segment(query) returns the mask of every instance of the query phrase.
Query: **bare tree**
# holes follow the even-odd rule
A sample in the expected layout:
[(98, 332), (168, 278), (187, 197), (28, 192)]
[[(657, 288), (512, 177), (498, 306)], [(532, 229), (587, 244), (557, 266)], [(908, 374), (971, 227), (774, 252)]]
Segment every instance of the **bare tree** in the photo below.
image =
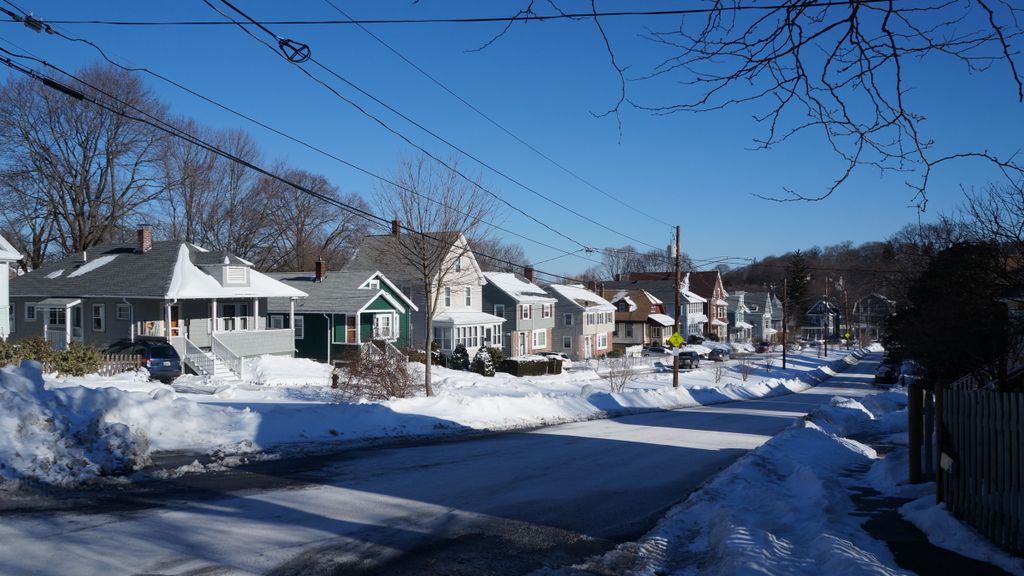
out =
[(1005, 184), (990, 184), (984, 191), (967, 194), (962, 211), (969, 237), (976, 241), (992, 241), (999, 249), (999, 270), (992, 271), (1007, 285), (1021, 285), (1024, 274), (1024, 184), (1015, 185)]
[[(595, 52), (608, 61), (617, 84), (610, 107), (592, 114), (616, 119), (621, 134), (621, 110), (630, 107), (660, 115), (713, 111), (738, 106), (761, 106), (754, 119), (764, 126), (764, 134), (755, 140), (755, 148), (769, 149), (812, 132), (844, 162), (837, 175), (823, 191), (810, 193), (783, 189), (783, 196), (762, 196), (777, 201), (818, 201), (832, 195), (857, 168), (914, 173), (908, 184), (920, 209), (925, 210), (930, 177), (937, 166), (957, 159), (972, 158), (990, 162), (1012, 182), (1024, 177), (1024, 168), (1013, 149), (1002, 155), (984, 150), (935, 151), (926, 130), (925, 117), (914, 99), (912, 80), (923, 60), (958, 67), (972, 74), (991, 72), (1003, 75), (1008, 92), (1024, 103), (1024, 69), (1020, 57), (1024, 35), (1024, 6), (1013, 0), (923, 0), (917, 1), (855, 0), (832, 2), (789, 0), (761, 3), (750, 0), (715, 0), (687, 7), (686, 14), (664, 29), (640, 32), (669, 55), (655, 62), (627, 61), (617, 52), (594, 0), (588, 14), (566, 14), (558, 0), (550, 0), (545, 4), (524, 0), (514, 16), (517, 22), (540, 18), (574, 17), (597, 31)], [(489, 43), (510, 31), (511, 23), (503, 26)], [(644, 93), (632, 90), (644, 85), (653, 89)]]
[[(71, 97), (30, 79), (9, 79), (0, 89), (0, 157), (5, 175), (0, 181), (6, 196), (23, 201), (21, 207), (34, 216), (32, 224), (20, 228), (16, 238), (35, 245), (25, 247), (32, 260), (42, 261), (52, 241), (62, 253), (76, 252), (108, 240), (124, 227), (140, 208), (161, 194), (163, 190), (158, 168), (167, 137), (155, 129)], [(83, 80), (65, 79), (67, 83), (114, 109), (134, 114), (140, 109), (155, 117), (166, 116), (165, 107), (135, 75), (109, 66), (92, 66), (77, 74)]]
[(508, 243), (496, 238), (488, 237), (474, 238), (468, 239), (482, 270), (491, 272), (520, 271), (528, 264), (523, 248), (519, 244)]
[[(484, 220), (495, 212), (493, 199), (475, 183), (468, 181), (454, 171), (422, 155), (416, 158), (404, 160), (391, 179), (395, 184), (384, 184), (377, 190), (376, 199), (380, 212), (398, 219), (407, 231), (390, 236), (386, 256), (402, 267), (425, 304), (422, 311), (425, 316), (424, 345), (425, 357), (424, 387), (428, 396), (432, 395), (431, 374), (431, 344), (433, 340), (433, 319), (439, 309), (443, 286), (467, 273), (459, 267), (461, 259), (472, 252), (465, 237), (485, 238)], [(448, 166), (457, 167), (457, 160), (446, 160)]]

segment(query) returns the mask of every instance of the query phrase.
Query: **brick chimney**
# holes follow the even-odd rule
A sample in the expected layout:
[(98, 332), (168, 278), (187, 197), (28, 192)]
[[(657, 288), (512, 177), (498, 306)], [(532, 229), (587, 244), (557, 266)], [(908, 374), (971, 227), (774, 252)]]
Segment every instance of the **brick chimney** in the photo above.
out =
[(315, 263), (315, 282), (322, 282), (326, 274), (327, 263), (323, 261), (322, 257), (318, 257), (317, 261)]
[(151, 227), (147, 225), (142, 225), (137, 232), (137, 249), (139, 253), (147, 253), (152, 247), (152, 231)]
[(523, 274), (526, 280), (531, 283), (534, 283), (535, 279), (535, 272), (534, 268), (530, 265), (526, 265), (523, 270)]
[(396, 219), (391, 221), (391, 234), (394, 236), (399, 236), (401, 232), (401, 221)]

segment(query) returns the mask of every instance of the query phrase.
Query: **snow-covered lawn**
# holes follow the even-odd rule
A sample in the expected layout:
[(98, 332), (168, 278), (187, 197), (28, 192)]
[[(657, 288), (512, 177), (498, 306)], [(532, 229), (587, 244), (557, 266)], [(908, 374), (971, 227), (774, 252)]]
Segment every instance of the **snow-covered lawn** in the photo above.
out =
[[(265, 357), (252, 370), (261, 384), (211, 386), (194, 377), (180, 377), (172, 386), (149, 381), (144, 371), (109, 377), (57, 378), (39, 373), (38, 365), (0, 368), (0, 481), (34, 480), (57, 485), (67, 485), (147, 466), (154, 451), (183, 451), (227, 456), (270, 450), (330, 450), (346, 445), (403, 437), (420, 437), (488, 430), (506, 430), (593, 419), (640, 410), (677, 408), (802, 391), (833, 372), (828, 363), (843, 367), (847, 351), (838, 351), (827, 359), (795, 354), (784, 372), (777, 357), (770, 368), (762, 360), (743, 371), (735, 360), (729, 367), (705, 361), (700, 369), (681, 372), (680, 387), (672, 388), (670, 373), (637, 373), (621, 393), (612, 393), (607, 381), (601, 377), (608, 366), (579, 367), (559, 375), (519, 378), (502, 373), (488, 379), (473, 373), (434, 368), (434, 395), (375, 402), (341, 402), (338, 392), (330, 388), (330, 367), (304, 359)], [(200, 466), (189, 466), (181, 472), (201, 470)]]

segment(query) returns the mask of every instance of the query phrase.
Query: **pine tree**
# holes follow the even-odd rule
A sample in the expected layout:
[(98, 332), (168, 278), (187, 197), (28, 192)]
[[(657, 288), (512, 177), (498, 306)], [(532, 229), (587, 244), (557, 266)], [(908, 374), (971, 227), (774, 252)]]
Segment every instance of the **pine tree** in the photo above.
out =
[(481, 347), (477, 352), (473, 360), (471, 369), (472, 371), (487, 377), (495, 376), (495, 368), (493, 359), (487, 348)]

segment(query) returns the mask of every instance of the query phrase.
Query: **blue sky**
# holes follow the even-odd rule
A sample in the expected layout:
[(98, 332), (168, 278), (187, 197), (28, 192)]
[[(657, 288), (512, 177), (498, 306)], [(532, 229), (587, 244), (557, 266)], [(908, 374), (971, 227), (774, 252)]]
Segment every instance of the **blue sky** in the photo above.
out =
[[(499, 30), (501, 24), (374, 26), (373, 32), (507, 128), (581, 176), (643, 212), (682, 227), (683, 249), (699, 261), (723, 256), (757, 258), (815, 245), (881, 240), (918, 218), (905, 175), (860, 170), (832, 197), (817, 203), (772, 203), (753, 195), (782, 195), (785, 187), (820, 195), (843, 166), (813, 133), (769, 151), (751, 151), (752, 140), (764, 132), (751, 118), (759, 109), (748, 105), (715, 112), (661, 116), (624, 108), (621, 138), (613, 119), (593, 117), (617, 98), (618, 82), (594, 25), (586, 20), (521, 23), (485, 50), (469, 53)], [(234, 27), (112, 27), (63, 24), (62, 30), (97, 42), (119, 61), (149, 67), (209, 96), (375, 172), (387, 174), (413, 149), (316, 85), (281, 59)], [(278, 27), (274, 31), (311, 45), (315, 57), (369, 92), (527, 185), (626, 235), (660, 247), (670, 241), (671, 229), (600, 195), (508, 137), (427, 80), (356, 27)], [(922, 125), (939, 152), (973, 148), (1008, 155), (1017, 150), (1024, 114), (1007, 72), (997, 64), (990, 73), (970, 75), (950, 61), (935, 58), (913, 63), (908, 71), (909, 99), (928, 118)], [(373, 179), (291, 143), (154, 80), (149, 83), (174, 111), (217, 127), (245, 127), (259, 140), (268, 164), (277, 159), (326, 175), (343, 190), (368, 195), (376, 185)], [(221, 19), (204, 2), (46, 2), (19, 0), (15, 3), (45, 19)], [(585, 222), (465, 159), (462, 166), (508, 200), (585, 245), (601, 247), (638, 243)], [(334, 2), (355, 18), (510, 15), (525, 2)], [(647, 28), (669, 28), (676, 17), (605, 19), (605, 28), (628, 75), (641, 74), (667, 52), (637, 35)], [(993, 169), (975, 160), (944, 165), (933, 176), (925, 222), (953, 209), (962, 199), (961, 187), (979, 187), (999, 177)], [(74, 68), (98, 60), (92, 48), (3, 23), (0, 38), (63, 67)], [(327, 3), (312, 0), (299, 3), (240, 1), (237, 5), (258, 19), (341, 19)], [(515, 213), (504, 214), (504, 226), (525, 236), (572, 251), (577, 247)], [(351, 97), (433, 152), (447, 156), (446, 147), (360, 96)], [(641, 3), (598, 2), (599, 10), (689, 7), (695, 3), (661, 0)], [(673, 101), (673, 85), (663, 82), (634, 88), (646, 101)], [(578, 272), (594, 263), (567, 255), (539, 266), (554, 272)], [(535, 263), (558, 257), (559, 252), (511, 237)], [(586, 12), (590, 3), (566, 1), (564, 8)]]

